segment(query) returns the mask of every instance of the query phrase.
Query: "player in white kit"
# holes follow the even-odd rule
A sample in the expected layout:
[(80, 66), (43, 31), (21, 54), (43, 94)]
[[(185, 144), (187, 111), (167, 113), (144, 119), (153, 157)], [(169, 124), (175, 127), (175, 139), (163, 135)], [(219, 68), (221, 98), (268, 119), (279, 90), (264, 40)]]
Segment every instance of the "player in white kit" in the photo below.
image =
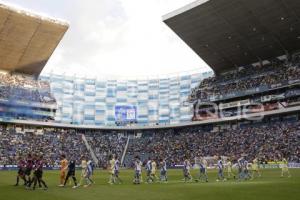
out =
[(133, 183), (136, 184), (141, 184), (142, 167), (142, 162), (140, 160), (139, 156), (137, 156), (135, 157), (134, 168), (134, 179)]

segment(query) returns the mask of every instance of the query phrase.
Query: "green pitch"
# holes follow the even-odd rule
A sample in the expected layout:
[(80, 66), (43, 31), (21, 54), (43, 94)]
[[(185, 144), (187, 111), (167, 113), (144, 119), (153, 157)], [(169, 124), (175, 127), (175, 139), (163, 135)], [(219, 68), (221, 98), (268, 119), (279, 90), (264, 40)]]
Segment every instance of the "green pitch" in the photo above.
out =
[[(182, 177), (182, 170), (169, 170), (169, 183), (163, 184), (157, 183), (151, 184), (133, 185), (132, 180), (133, 170), (121, 171), (120, 177), (125, 181), (122, 185), (108, 185), (108, 175), (106, 171), (101, 170), (95, 172), (94, 180), (96, 181), (96, 184), (88, 188), (81, 187), (73, 190), (70, 186), (63, 188), (57, 187), (59, 179), (58, 171), (46, 171), (44, 178), (49, 186), (49, 190), (45, 191), (37, 189), (37, 191), (25, 190), (23, 186), (14, 187), (16, 172), (0, 172), (0, 200), (10, 200), (14, 199), (19, 200), (100, 200), (166, 200), (197, 200), (202, 199), (209, 200), (211, 199), (216, 200), (220, 199), (225, 200), (230, 200), (234, 199), (241, 200), (253, 199), (258, 200), (288, 200), (299, 199), (300, 195), (300, 170), (291, 170), (292, 178), (280, 178), (280, 169), (274, 169), (270, 170), (264, 170), (262, 174), (262, 178), (258, 178), (254, 180), (242, 182), (237, 182), (233, 180), (229, 180), (226, 182), (216, 182), (216, 171), (209, 171), (209, 183), (184, 183), (181, 181)], [(198, 171), (193, 171), (195, 177)], [(78, 170), (77, 175), (78, 179), (79, 172)], [(142, 178), (145, 179), (144, 173)]]

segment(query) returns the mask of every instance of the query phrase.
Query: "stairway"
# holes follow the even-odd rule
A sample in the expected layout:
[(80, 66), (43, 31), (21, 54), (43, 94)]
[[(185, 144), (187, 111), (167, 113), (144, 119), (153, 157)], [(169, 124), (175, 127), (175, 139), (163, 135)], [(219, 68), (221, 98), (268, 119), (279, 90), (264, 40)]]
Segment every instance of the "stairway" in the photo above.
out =
[(125, 158), (129, 143), (130, 139), (130, 137), (128, 136), (126, 144), (124, 148), (124, 149), (121, 160), (121, 166), (123, 166), (123, 163)]
[(99, 162), (99, 161), (96, 156), (90, 145), (89, 145), (87, 140), (84, 134), (82, 134), (82, 139), (84, 143), (92, 158), (96, 166), (98, 166)]

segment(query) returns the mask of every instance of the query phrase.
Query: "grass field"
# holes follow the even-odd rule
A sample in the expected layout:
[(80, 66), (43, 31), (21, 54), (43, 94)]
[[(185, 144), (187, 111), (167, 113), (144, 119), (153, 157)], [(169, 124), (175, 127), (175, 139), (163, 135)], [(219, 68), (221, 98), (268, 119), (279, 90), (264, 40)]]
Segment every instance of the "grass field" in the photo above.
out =
[[(181, 181), (182, 177), (182, 170), (169, 170), (169, 183), (163, 184), (159, 183), (135, 185), (132, 184), (132, 177), (133, 173), (131, 170), (121, 171), (121, 177), (124, 182), (122, 185), (107, 185), (108, 175), (105, 171), (96, 171), (94, 178), (96, 184), (88, 188), (81, 187), (73, 190), (70, 186), (63, 188), (57, 187), (58, 183), (58, 171), (45, 171), (45, 179), (49, 187), (48, 191), (40, 190), (27, 190), (22, 186), (14, 187), (16, 171), (0, 171), (0, 200), (10, 200), (14, 199), (19, 200), (100, 200), (140, 200), (144, 199), (149, 200), (195, 200), (203, 199), (208, 200), (212, 199), (216, 200), (220, 199), (225, 200), (234, 199), (245, 200), (249, 199), (262, 200), (276, 200), (299, 199), (300, 195), (300, 170), (291, 170), (292, 178), (281, 178), (279, 169), (263, 170), (263, 176), (254, 180), (242, 182), (237, 182), (233, 180), (229, 180), (226, 182), (216, 182), (216, 171), (209, 171), (209, 183), (184, 183)], [(197, 174), (197, 171), (192, 171), (194, 176)], [(78, 170), (77, 176), (80, 174)]]

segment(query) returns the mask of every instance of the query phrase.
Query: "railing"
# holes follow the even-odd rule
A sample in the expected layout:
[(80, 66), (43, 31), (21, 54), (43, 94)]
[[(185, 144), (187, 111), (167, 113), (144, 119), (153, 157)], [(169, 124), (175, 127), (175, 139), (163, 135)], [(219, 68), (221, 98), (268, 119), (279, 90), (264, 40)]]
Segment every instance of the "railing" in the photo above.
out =
[(130, 137), (128, 136), (126, 144), (122, 155), (121, 162), (121, 166), (123, 166), (123, 163), (125, 158), (129, 143), (130, 139)]
[(17, 101), (19, 100), (12, 101), (8, 99), (1, 99), (0, 97), (0, 103), (7, 104), (5, 105), (20, 106), (25, 106), (37, 108), (53, 109), (57, 109), (57, 103), (43, 103), (37, 102), (21, 101)]
[(257, 93), (261, 93), (265, 92), (282, 88), (295, 85), (300, 85), (300, 79), (296, 79), (296, 80), (285, 81), (277, 84), (275, 84), (268, 86), (267, 85), (242, 91), (239, 91), (227, 94), (221, 95), (213, 95), (210, 97), (209, 98), (210, 101), (219, 101), (228, 99), (233, 98), (240, 97), (248, 95), (256, 94)]

